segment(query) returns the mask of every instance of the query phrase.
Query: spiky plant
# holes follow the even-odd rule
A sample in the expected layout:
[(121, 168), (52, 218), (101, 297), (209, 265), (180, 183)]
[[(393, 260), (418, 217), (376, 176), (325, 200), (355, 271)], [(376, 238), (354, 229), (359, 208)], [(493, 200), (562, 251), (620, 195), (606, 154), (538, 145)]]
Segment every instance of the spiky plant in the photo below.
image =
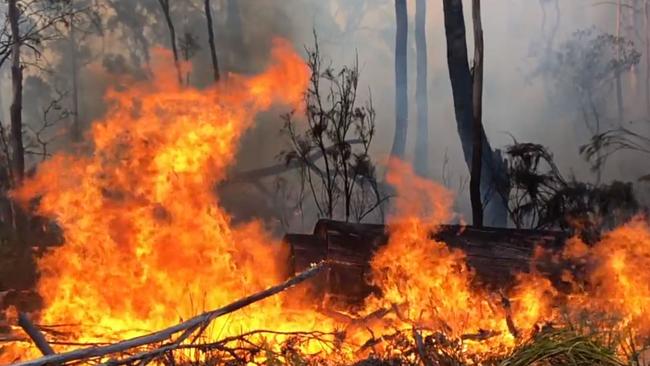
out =
[(603, 345), (595, 335), (584, 335), (566, 330), (553, 330), (538, 335), (514, 351), (511, 355), (501, 362), (499, 366), (558, 366), (562, 365), (583, 366), (624, 366), (628, 364), (618, 358), (614, 350), (607, 346)]

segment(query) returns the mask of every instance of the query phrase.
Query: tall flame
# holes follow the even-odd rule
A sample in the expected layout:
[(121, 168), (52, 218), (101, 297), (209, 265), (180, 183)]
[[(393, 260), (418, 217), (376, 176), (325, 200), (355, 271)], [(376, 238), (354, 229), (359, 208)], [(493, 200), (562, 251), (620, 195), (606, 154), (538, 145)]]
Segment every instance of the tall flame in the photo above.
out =
[[(168, 52), (160, 50), (151, 80), (110, 91), (107, 96), (108, 111), (103, 119), (94, 124), (91, 133), (94, 151), (87, 156), (57, 155), (40, 166), (37, 175), (15, 194), (24, 201), (40, 195), (39, 213), (57, 219), (64, 232), (65, 244), (39, 260), (40, 278), (37, 288), (45, 303), (40, 319), (41, 324), (77, 324), (78, 340), (84, 342), (104, 341), (111, 336), (122, 338), (165, 327), (204, 310), (216, 308), (282, 280), (286, 256), (278, 242), (268, 236), (258, 222), (235, 227), (214, 194), (215, 183), (225, 178), (227, 167), (232, 163), (241, 134), (252, 126), (255, 114), (278, 102), (299, 109), (309, 76), (307, 67), (286, 41), (275, 40), (270, 65), (264, 73), (253, 77), (234, 77), (225, 85), (206, 90), (179, 87)], [(281, 330), (310, 327), (316, 320), (304, 315), (294, 326), (277, 299), (272, 299), (245, 312), (238, 320), (216, 325), (223, 335), (229, 334), (229, 325), (237, 330), (270, 327)]]

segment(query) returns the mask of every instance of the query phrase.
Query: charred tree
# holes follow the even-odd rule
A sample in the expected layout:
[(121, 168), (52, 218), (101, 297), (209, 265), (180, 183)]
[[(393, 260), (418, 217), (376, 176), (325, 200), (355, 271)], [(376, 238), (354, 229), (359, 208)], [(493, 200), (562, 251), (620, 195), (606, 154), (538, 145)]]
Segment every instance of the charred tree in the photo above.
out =
[(158, 0), (164, 15), (170, 35), (170, 42), (173, 54), (174, 62), (177, 74), (178, 80), (181, 86), (183, 82), (182, 74), (179, 61), (175, 28), (173, 22), (171, 18), (169, 0)]
[(418, 175), (425, 177), (428, 173), (428, 141), (429, 137), (428, 124), (428, 119), (427, 56), (426, 29), (426, 0), (416, 0), (415, 23), (415, 38), (417, 57), (417, 67), (416, 100), (418, 117), (417, 128), (417, 133), (415, 149), (415, 161), (414, 168)]
[(204, 4), (208, 35), (208, 41), (209, 45), (212, 64), (214, 81), (218, 82), (220, 78), (220, 74), (214, 38), (213, 22), (211, 9), (210, 0), (204, 0)]
[(24, 147), (22, 137), (22, 105), (23, 83), (23, 71), (21, 63), (21, 36), (19, 28), (20, 16), (17, 0), (9, 0), (8, 5), (8, 18), (10, 26), (12, 43), (11, 48), (11, 56), (12, 60), (11, 67), (12, 85), (13, 99), (10, 108), (11, 134), (12, 158), (12, 166), (14, 183), (17, 186), (23, 183), (25, 163), (24, 160)]
[(472, 5), (472, 11), (475, 49), (474, 53), (473, 78), (473, 137), (472, 157), (470, 181), (470, 195), (472, 210), (473, 226), (478, 227), (483, 227), (483, 207), (480, 190), (481, 182), (482, 154), (482, 137), (483, 133), (482, 112), (483, 76), (484, 62), (484, 43), (481, 16), (481, 7), (480, 0), (473, 0)]
[(403, 159), (405, 152), (408, 122), (407, 91), (407, 38), (408, 26), (406, 0), (395, 0), (396, 29), (395, 46), (395, 81), (396, 85), (395, 100), (395, 130), (393, 143), (391, 152), (391, 156)]
[(283, 129), (290, 139), (291, 149), (281, 153), (286, 167), (295, 164), (299, 167), (302, 181), (301, 186), (308, 187), (320, 217), (334, 218), (340, 217), (347, 221), (354, 219), (359, 222), (376, 210), (381, 212), (383, 203), (389, 198), (380, 191), (375, 172), (375, 167), (369, 155), (369, 150), (375, 134), (375, 120), (376, 114), (370, 97), (363, 106), (359, 103), (358, 96), (359, 69), (357, 61), (351, 66), (346, 66), (338, 70), (324, 64), (315, 34), (315, 45), (313, 49), (307, 49), (307, 64), (311, 70), (310, 83), (305, 94), (306, 130), (301, 130), (305, 123), (297, 124), (293, 112), (283, 116), (285, 124)]
[[(464, 17), (462, 4), (462, 0), (444, 0), (443, 4), (447, 50), (448, 65), (457, 127), (466, 163), (471, 170), (473, 151), (474, 110), (473, 105), (473, 78), (469, 67)], [(487, 201), (485, 205), (485, 213), (487, 224), (493, 226), (505, 226), (507, 222), (507, 185), (507, 173), (499, 151), (493, 151), (483, 129), (481, 133), (482, 159), (480, 190), (482, 199)]]

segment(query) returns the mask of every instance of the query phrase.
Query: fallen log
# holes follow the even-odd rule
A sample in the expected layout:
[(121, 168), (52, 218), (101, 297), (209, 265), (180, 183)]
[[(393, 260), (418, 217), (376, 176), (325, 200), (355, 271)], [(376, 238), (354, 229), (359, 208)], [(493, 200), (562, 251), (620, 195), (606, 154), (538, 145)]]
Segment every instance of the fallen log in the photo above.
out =
[[(97, 346), (46, 356), (33, 360), (26, 361), (14, 364), (16, 366), (32, 366), (59, 365), (74, 361), (86, 360), (123, 352), (135, 348), (164, 341), (171, 338), (176, 333), (183, 332), (181, 336), (171, 343), (150, 351), (141, 353), (139, 359), (157, 355), (179, 346), (194, 331), (209, 323), (218, 317), (231, 313), (256, 302), (272, 296), (298, 284), (318, 274), (325, 267), (322, 262), (282, 283), (229, 304), (221, 308), (201, 314), (179, 324), (145, 335), (104, 346)], [(113, 365), (124, 364), (120, 360), (113, 360), (108, 363)]]
[[(315, 227), (313, 234), (287, 234), (284, 239), (289, 247), (294, 272), (301, 271), (306, 263), (323, 260), (328, 261), (328, 268), (320, 277), (315, 287), (321, 289), (321, 295), (351, 303), (359, 303), (376, 289), (369, 285), (370, 262), (374, 254), (388, 242), (389, 236), (385, 225), (348, 223), (330, 220), (319, 220)], [(551, 252), (560, 250), (568, 237), (567, 233), (556, 231), (528, 230), (496, 228), (477, 228), (453, 225), (442, 225), (437, 232), (431, 233), (431, 238), (445, 243), (451, 247), (459, 249), (465, 253), (468, 265), (477, 272), (477, 279), (486, 285), (495, 288), (507, 287), (511, 283), (516, 273), (530, 271), (536, 247), (541, 247)], [(536, 270), (555, 278), (561, 277), (561, 270), (556, 264), (541, 262), (536, 264)]]

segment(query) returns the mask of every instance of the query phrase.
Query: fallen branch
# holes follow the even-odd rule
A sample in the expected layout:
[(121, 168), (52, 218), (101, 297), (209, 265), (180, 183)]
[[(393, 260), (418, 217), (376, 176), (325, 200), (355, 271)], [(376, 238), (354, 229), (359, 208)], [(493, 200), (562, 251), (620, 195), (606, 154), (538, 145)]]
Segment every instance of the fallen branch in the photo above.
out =
[(413, 335), (418, 353), (422, 362), (425, 366), (432, 366), (434, 365), (428, 357), (426, 353), (425, 348), (424, 342), (421, 335), (415, 327), (413, 329)]
[(44, 336), (34, 324), (30, 320), (26, 313), (20, 312), (18, 316), (18, 324), (32, 340), (41, 353), (46, 356), (55, 354), (54, 350), (50, 346)]
[[(179, 350), (185, 350), (189, 349), (206, 352), (212, 350), (226, 351), (230, 356), (241, 361), (243, 355), (238, 356), (239, 351), (246, 351), (254, 353), (261, 351), (263, 348), (257, 345), (247, 337), (258, 335), (275, 335), (295, 337), (303, 337), (306, 339), (319, 341), (321, 345), (335, 343), (334, 339), (328, 340), (323, 337), (330, 336), (335, 338), (343, 336), (341, 334), (322, 332), (306, 332), (302, 331), (288, 332), (265, 330), (255, 330), (235, 336), (227, 337), (215, 342), (199, 344), (181, 344), (177, 345), (173, 344), (166, 345), (153, 350), (143, 352), (118, 360), (111, 360), (99, 366), (130, 365), (138, 361), (143, 361), (138, 364), (143, 365), (170, 351)], [(227, 345), (232, 342), (242, 342), (248, 344), (249, 348), (229, 348)], [(265, 352), (274, 352), (268, 349), (264, 349)], [(329, 345), (332, 349), (334, 345)]]
[[(151, 351), (138, 354), (140, 360), (155, 356), (170, 350), (170, 346), (176, 347), (195, 330), (204, 324), (208, 323), (220, 316), (228, 314), (261, 300), (274, 295), (298, 284), (314, 276), (325, 267), (325, 261), (321, 263), (280, 284), (234, 302), (221, 308), (198, 315), (186, 321), (162, 330), (105, 346), (85, 348), (68, 352), (45, 356), (38, 359), (18, 363), (13, 366), (41, 366), (66, 363), (72, 361), (76, 361), (105, 356), (111, 354), (123, 352), (130, 349), (164, 341), (170, 338), (175, 334), (181, 331), (185, 332), (171, 344)], [(120, 364), (125, 363), (118, 360), (112, 360), (109, 364)]]
[(513, 337), (517, 338), (519, 337), (519, 333), (513, 321), (511, 303), (509, 299), (505, 295), (501, 294), (500, 294), (503, 307), (505, 309), (506, 321), (507, 326), (509, 331)]

